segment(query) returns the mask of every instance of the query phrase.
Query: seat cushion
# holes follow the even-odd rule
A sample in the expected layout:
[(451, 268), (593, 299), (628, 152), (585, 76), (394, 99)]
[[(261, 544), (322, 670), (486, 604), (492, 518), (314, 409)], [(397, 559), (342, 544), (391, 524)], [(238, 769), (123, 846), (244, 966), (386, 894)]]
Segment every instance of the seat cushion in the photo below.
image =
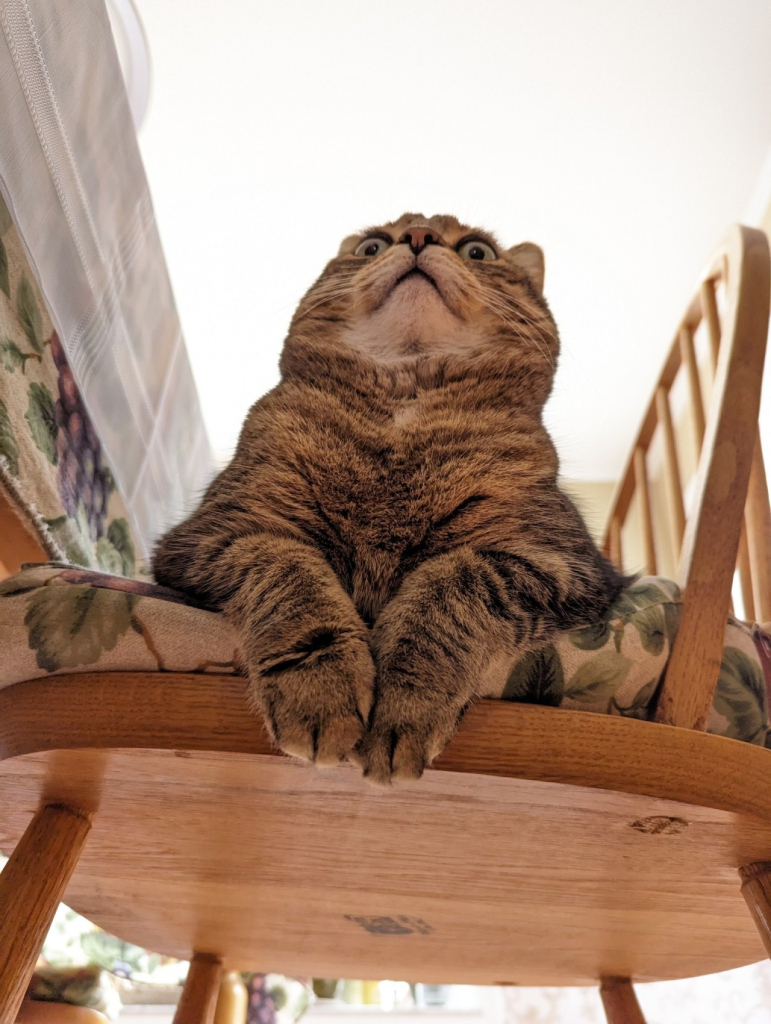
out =
[[(30, 567), (0, 584), (0, 688), (48, 674), (82, 671), (168, 671), (236, 674), (239, 670), (236, 633), (221, 614), (190, 605), (181, 594), (156, 585), (53, 563)], [(491, 698), (647, 719), (677, 630), (681, 601), (678, 585), (660, 577), (646, 577), (631, 585), (598, 624), (562, 633), (553, 645), (515, 661), (501, 690), (486, 695)], [(707, 731), (764, 746), (771, 746), (768, 709), (771, 674), (771, 634), (760, 626), (728, 619), (723, 659)]]

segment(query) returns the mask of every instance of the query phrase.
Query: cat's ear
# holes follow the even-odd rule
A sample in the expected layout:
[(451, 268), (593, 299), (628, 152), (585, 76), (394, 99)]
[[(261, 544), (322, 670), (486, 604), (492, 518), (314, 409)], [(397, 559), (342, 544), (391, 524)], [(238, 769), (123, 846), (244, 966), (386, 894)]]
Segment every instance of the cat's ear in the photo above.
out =
[(508, 250), (508, 255), (514, 264), (523, 269), (535, 286), (539, 294), (543, 293), (545, 274), (545, 263), (543, 251), (536, 244), (529, 242), (524, 242)]
[(358, 234), (346, 237), (341, 243), (337, 254), (338, 258), (353, 253), (362, 236)]

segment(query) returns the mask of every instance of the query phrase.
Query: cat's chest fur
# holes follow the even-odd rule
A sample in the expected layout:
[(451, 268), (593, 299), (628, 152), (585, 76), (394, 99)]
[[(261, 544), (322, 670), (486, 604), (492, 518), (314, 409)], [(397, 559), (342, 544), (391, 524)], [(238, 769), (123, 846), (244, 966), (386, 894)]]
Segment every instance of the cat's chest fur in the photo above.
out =
[(482, 530), (494, 541), (495, 523), (503, 503), (507, 506), (509, 528), (512, 506), (525, 503), (534, 481), (533, 424), (522, 419), (512, 401), (495, 403), (467, 382), (462, 385), (387, 393), (325, 394), (315, 390), (295, 394), (279, 420), (267, 409), (266, 416), (283, 438), (275, 473), (262, 469), (260, 486), (273, 505), (280, 497), (286, 513), (323, 552), (365, 618), (372, 619), (397, 588), (405, 574), (424, 560), (476, 539)]
[(401, 429), (405, 427), (413, 421), (418, 413), (419, 409), (419, 400), (416, 398), (405, 398), (398, 401), (394, 408), (391, 421), (392, 425), (395, 429)]

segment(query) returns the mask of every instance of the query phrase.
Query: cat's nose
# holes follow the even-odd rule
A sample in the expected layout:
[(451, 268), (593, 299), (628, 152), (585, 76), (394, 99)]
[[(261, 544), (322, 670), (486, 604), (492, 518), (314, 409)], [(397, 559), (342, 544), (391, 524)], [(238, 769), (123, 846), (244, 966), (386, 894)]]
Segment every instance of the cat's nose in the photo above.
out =
[(427, 246), (433, 244), (441, 244), (441, 238), (436, 232), (429, 228), (417, 227), (411, 227), (406, 230), (398, 240), (399, 244), (408, 244), (415, 255), (417, 255)]

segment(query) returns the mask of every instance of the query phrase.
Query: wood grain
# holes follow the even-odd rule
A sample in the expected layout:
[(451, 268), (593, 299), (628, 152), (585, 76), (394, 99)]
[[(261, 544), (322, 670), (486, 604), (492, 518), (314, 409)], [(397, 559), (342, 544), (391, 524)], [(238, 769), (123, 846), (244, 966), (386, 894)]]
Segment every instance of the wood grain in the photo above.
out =
[(196, 951), (192, 957), (187, 977), (175, 1012), (173, 1024), (213, 1024), (223, 972), (222, 964), (218, 957)]
[(756, 613), (754, 601), (752, 570), (747, 540), (746, 517), (742, 526), (737, 561), (737, 566), (742, 597), (744, 619), (748, 621), (756, 621)]
[(685, 523), (685, 515), (682, 486), (668, 394), (663, 387), (658, 387), (655, 393), (655, 401), (659, 425), (662, 431), (664, 444), (664, 458), (672, 535), (675, 550), (679, 552), (683, 538)]
[(706, 324), (709, 340), (711, 365), (713, 369), (717, 366), (721, 337), (721, 327), (715, 292), (715, 283), (712, 278), (708, 278), (700, 285), (700, 294), (702, 314)]
[(623, 571), (623, 556), (620, 521), (614, 517), (610, 524), (607, 554), (611, 561), (618, 569)]
[[(627, 718), (483, 699), (470, 708), (457, 735), (434, 763), (436, 771), (528, 779), (644, 795), (771, 818), (771, 752), (754, 745)], [(239, 676), (186, 673), (116, 672), (47, 676), (0, 690), (0, 763), (0, 779), (19, 755), (50, 751), (52, 772), (45, 799), (71, 801), (93, 813), (103, 801), (101, 764), (106, 765), (113, 750), (127, 749), (246, 754), (284, 758), (273, 746), (260, 720), (250, 711), (247, 681)], [(77, 775), (65, 751), (89, 748), (88, 772)], [(59, 771), (57, 757), (68, 767)]]
[(639, 446), (634, 452), (634, 466), (635, 488), (640, 505), (640, 515), (643, 531), (643, 544), (645, 559), (645, 572), (649, 575), (656, 575), (657, 568), (651, 506), (647, 475), (645, 451)]
[(48, 556), (38, 540), (24, 527), (20, 518), (12, 507), (0, 484), (0, 578), (17, 573), (24, 562), (43, 562), (48, 560)]
[(695, 486), (694, 512), (689, 518), (681, 552), (679, 576), (684, 592), (678, 631), (660, 693), (656, 721), (694, 729), (704, 729), (718, 677), (754, 448), (769, 317), (769, 280), (771, 276), (768, 243), (762, 232), (741, 228), (741, 237), (736, 237), (729, 265), (736, 281), (729, 300), (737, 305), (727, 316), (727, 328), (722, 340), (706, 433)]
[(600, 992), (603, 1005), (608, 1024), (645, 1024), (645, 1020), (636, 997), (631, 981), (627, 978), (604, 978), (601, 983)]
[(742, 883), (742, 893), (761, 937), (769, 957), (771, 957), (771, 862), (759, 862), (743, 866), (740, 870), (740, 876)]
[(649, 980), (718, 971), (761, 959), (763, 948), (735, 881), (738, 867), (771, 856), (771, 752), (732, 740), (616, 717), (483, 700), (470, 710), (458, 735), (424, 780), (384, 791), (373, 788), (350, 766), (318, 771), (274, 752), (260, 724), (248, 714), (244, 681), (239, 678), (128, 673), (94, 674), (22, 683), (0, 693), (0, 780), (5, 801), (0, 820), (0, 848), (12, 849), (41, 793), (97, 804), (93, 830), (66, 897), (71, 906), (125, 940), (177, 957), (203, 948), (235, 968), (320, 976), (391, 977), (440, 982), (548, 984), (591, 984), (604, 975)]
[(680, 327), (679, 339), (682, 363), (685, 368), (688, 384), (695, 436), (696, 450), (701, 452), (705, 431), (705, 414), (692, 331), (688, 325), (684, 324)]
[(753, 451), (746, 510), (746, 524), (748, 555), (751, 567), (754, 607), (758, 620), (762, 622), (771, 622), (771, 510), (769, 506), (769, 496), (761, 443), (758, 435)]
[[(14, 1024), (19, 1009), (49, 928), (84, 845), (90, 828), (89, 818), (65, 806), (47, 805), (36, 812), (24, 831), (0, 876), (0, 1024)], [(27, 818), (27, 811), (21, 809), (22, 819)]]

